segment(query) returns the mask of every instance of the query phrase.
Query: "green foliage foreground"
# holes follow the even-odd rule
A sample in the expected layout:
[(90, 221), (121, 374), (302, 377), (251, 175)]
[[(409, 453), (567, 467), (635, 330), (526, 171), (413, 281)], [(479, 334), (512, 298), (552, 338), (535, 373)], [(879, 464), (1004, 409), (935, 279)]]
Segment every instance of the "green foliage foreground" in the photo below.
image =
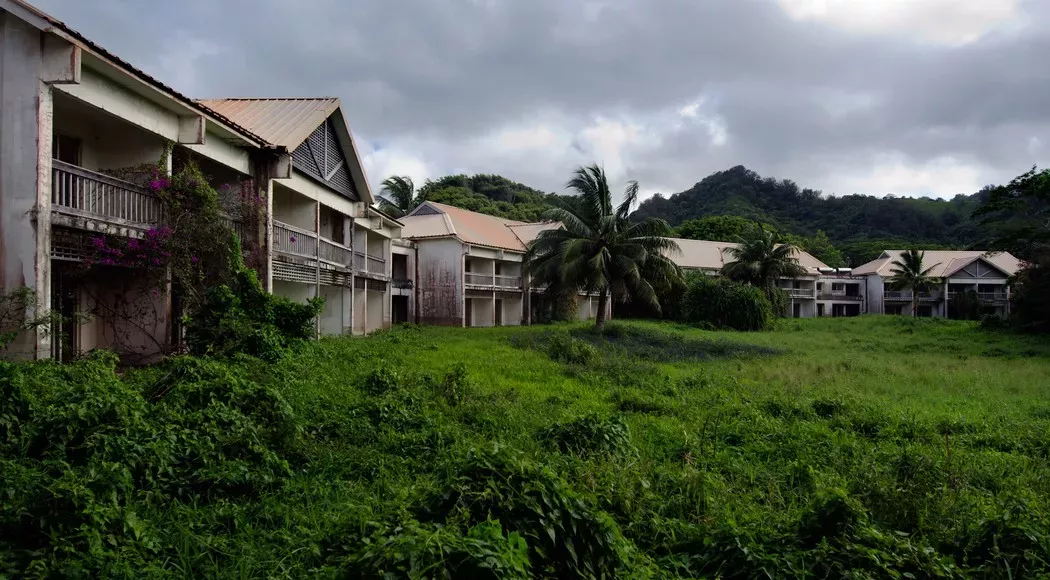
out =
[(979, 331), (972, 323), (869, 317), (788, 322), (775, 332), (748, 334), (706, 332), (667, 324), (612, 322), (601, 335), (581, 325), (494, 329), (400, 328), (365, 339), (334, 339), (304, 344), (272, 365), (245, 357), (219, 361), (184, 356), (154, 368), (119, 373), (109, 354), (65, 366), (50, 363), (0, 364), (0, 575), (19, 577), (553, 577), (1032, 577), (1049, 570), (1050, 536), (1050, 346), (1032, 339)]

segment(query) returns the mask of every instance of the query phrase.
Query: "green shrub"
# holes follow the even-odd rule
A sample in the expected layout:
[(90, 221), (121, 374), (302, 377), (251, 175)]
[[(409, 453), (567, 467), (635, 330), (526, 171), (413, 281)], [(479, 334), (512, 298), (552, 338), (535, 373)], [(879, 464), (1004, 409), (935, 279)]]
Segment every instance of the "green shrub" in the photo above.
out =
[(393, 528), (384, 527), (351, 548), (359, 550), (343, 567), (342, 576), (349, 578), (388, 578), (394, 576), (412, 578), (482, 579), (530, 579), (527, 544), (520, 534), (513, 532), (505, 535), (499, 522), (495, 521), (482, 522), (470, 528), (466, 535), (461, 535), (453, 528), (434, 524), (422, 525), (415, 521), (410, 521)]
[(191, 353), (201, 356), (231, 357), (235, 354), (246, 354), (271, 362), (279, 359), (288, 347), (314, 337), (316, 333), (315, 321), (323, 308), (323, 299), (312, 299), (303, 304), (265, 292), (255, 272), (244, 265), (239, 244), (235, 237), (230, 244), (232, 279), (230, 285), (220, 285), (209, 288), (198, 311), (187, 317), (186, 329), (188, 345)]
[(545, 429), (541, 435), (541, 439), (560, 451), (581, 456), (591, 456), (595, 455), (614, 456), (633, 452), (630, 436), (630, 430), (621, 417), (602, 418), (596, 415), (589, 415), (566, 422), (557, 423)]
[(421, 514), (421, 520), (442, 522), (448, 517), (463, 518), (471, 526), (497, 519), (511, 533), (518, 532), (528, 544), (530, 565), (534, 575), (558, 578), (612, 578), (627, 570), (635, 550), (609, 515), (598, 509), (591, 501), (574, 490), (549, 467), (522, 458), (506, 449), (497, 447), (492, 451), (471, 451), (456, 471), (451, 472), (437, 487), (446, 491), (429, 502)]
[(596, 348), (587, 342), (573, 337), (565, 332), (554, 332), (549, 335), (546, 342), (546, 350), (548, 355), (552, 360), (575, 365), (587, 365), (599, 356)]
[(757, 288), (720, 277), (699, 276), (691, 278), (683, 300), (682, 319), (691, 324), (716, 328), (749, 331), (763, 330), (769, 328), (773, 320), (773, 306), (763, 292)]

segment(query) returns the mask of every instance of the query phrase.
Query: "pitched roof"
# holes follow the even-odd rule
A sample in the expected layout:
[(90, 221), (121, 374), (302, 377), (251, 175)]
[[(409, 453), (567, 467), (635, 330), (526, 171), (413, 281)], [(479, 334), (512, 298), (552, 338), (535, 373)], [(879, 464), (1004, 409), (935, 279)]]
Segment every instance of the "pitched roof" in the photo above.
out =
[(539, 231), (559, 226), (555, 224), (534, 224), (501, 218), (435, 202), (428, 201), (422, 204), (401, 220), (404, 225), (402, 237), (416, 239), (455, 236), (465, 243), (509, 250), (516, 252), (525, 252), (527, 243), (538, 235)]
[[(733, 260), (726, 250), (737, 247), (736, 243), (675, 238), (671, 238), (680, 247), (681, 253), (667, 252), (667, 256), (680, 267), (688, 269), (719, 270), (727, 263)], [(828, 266), (807, 252), (800, 250), (796, 256), (800, 265), (813, 275), (818, 275), (821, 268), (828, 268)]]
[[(990, 253), (978, 250), (960, 251), (926, 250), (924, 254), (923, 264), (925, 268), (933, 268), (929, 275), (933, 277), (948, 277), (953, 275), (975, 261), (981, 259), (1008, 275), (1014, 275), (1021, 267), (1021, 261), (1007, 252), (1000, 252)], [(884, 277), (891, 277), (893, 267), (892, 262), (899, 259), (906, 250), (886, 250), (879, 258), (853, 269), (852, 274), (857, 275), (866, 275), (877, 274)]]
[(39, 21), (29, 23), (62, 36), (74, 44), (91, 53), (100, 61), (118, 69), (185, 106), (211, 117), (232, 131), (259, 145), (266, 145), (267, 141), (247, 128), (188, 97), (107, 50), (64, 23), (23, 0), (0, 0), (0, 9), (16, 11), (16, 16)]
[(261, 136), (272, 144), (293, 150), (309, 137), (313, 131), (340, 107), (340, 100), (335, 97), (321, 97), (317, 98), (234, 98), (201, 100), (199, 103), (220, 114), (235, 121)]

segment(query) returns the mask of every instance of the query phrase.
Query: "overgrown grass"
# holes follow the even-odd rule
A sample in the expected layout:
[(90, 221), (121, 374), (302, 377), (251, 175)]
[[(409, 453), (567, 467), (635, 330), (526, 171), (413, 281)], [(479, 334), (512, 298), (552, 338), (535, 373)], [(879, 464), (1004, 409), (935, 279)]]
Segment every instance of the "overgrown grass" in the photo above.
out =
[[(399, 328), (364, 339), (332, 339), (309, 344), (272, 366), (257, 362), (213, 363), (180, 362), (119, 377), (99, 362), (62, 370), (50, 365), (7, 376), (0, 422), (4, 472), (0, 572), (15, 576), (83, 571), (86, 576), (325, 577), (689, 577), (1033, 577), (1050, 569), (1050, 344), (1038, 339), (980, 331), (973, 324), (880, 317), (785, 322), (773, 333), (706, 332), (662, 323), (614, 322), (603, 337), (580, 325), (495, 329)], [(129, 479), (109, 483), (98, 467), (125, 463), (137, 460)], [(99, 412), (76, 420), (82, 395), (105, 384), (105, 395), (87, 401)], [(39, 521), (14, 513), (26, 505), (62, 519)], [(61, 450), (48, 447), (46, 433), (67, 424)]]

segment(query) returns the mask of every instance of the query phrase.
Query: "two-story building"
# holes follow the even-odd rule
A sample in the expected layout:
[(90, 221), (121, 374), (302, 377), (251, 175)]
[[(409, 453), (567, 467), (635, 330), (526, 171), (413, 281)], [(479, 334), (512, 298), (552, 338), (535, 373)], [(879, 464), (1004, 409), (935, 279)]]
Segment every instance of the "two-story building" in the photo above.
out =
[(193, 100), (139, 70), (48, 15), (19, 0), (0, 0), (0, 225), (0, 288), (6, 296), (26, 288), (34, 294), (22, 318), (41, 321), (50, 311), (62, 314), (62, 325), (39, 325), (7, 347), (8, 356), (65, 358), (97, 348), (115, 349), (131, 360), (144, 360), (165, 352), (181, 340), (179, 293), (173, 287), (145, 289), (140, 270), (95, 259), (93, 246), (103, 237), (130, 240), (146, 239), (169, 218), (161, 199), (142, 183), (145, 169), (169, 176), (185, 163), (194, 163), (216, 191), (247, 188), (266, 204), (259, 224), (234, 223), (244, 243), (259, 249), (259, 274), (268, 290), (299, 300), (320, 296), (327, 301), (317, 329), (322, 334), (366, 333), (391, 324), (390, 259), (392, 241), (400, 236), (400, 224), (371, 207), (373, 199), (338, 98)]
[[(523, 266), (527, 246), (544, 230), (562, 227), (556, 223), (528, 223), (496, 217), (434, 202), (425, 202), (399, 221), (404, 224), (402, 236), (412, 244), (395, 251), (403, 257), (408, 277), (400, 285), (407, 287), (403, 292), (412, 295), (397, 308), (418, 323), (470, 327), (511, 326), (530, 323), (531, 303), (544, 299), (542, 288), (532, 288)], [(583, 321), (597, 316), (597, 296), (580, 292), (577, 300), (578, 318)], [(607, 314), (611, 312), (611, 305), (607, 305)]]
[[(818, 316), (818, 284), (822, 269), (828, 269), (827, 265), (805, 251), (799, 251), (796, 256), (798, 262), (806, 271), (805, 275), (794, 278), (785, 278), (777, 281), (777, 286), (786, 292), (789, 297), (788, 311), (791, 317), (800, 318)], [(726, 264), (734, 260), (728, 250), (737, 247), (736, 243), (673, 238), (681, 250), (677, 253), (671, 252), (666, 255), (685, 271), (700, 271), (710, 275), (719, 275)]]
[(351, 133), (337, 97), (318, 98), (243, 98), (203, 100), (199, 103), (265, 138), (271, 146), (290, 153), (290, 170), (268, 181), (269, 249), (273, 260), (265, 283), (271, 292), (300, 301), (317, 296), (325, 298), (325, 309), (319, 320), (319, 332), (326, 335), (363, 334), (391, 325), (391, 241), (400, 237), (400, 223), (372, 207), (374, 201)]
[[(928, 276), (936, 280), (936, 287), (929, 292), (920, 292), (917, 315), (928, 317), (953, 317), (954, 306), (965, 300), (977, 301), (981, 313), (1005, 316), (1009, 313), (1009, 279), (1019, 271), (1022, 265), (1017, 258), (1006, 252), (928, 250), (924, 252), (923, 269), (930, 269)], [(870, 313), (911, 315), (913, 293), (909, 290), (896, 290), (891, 287), (894, 267), (893, 262), (899, 260), (904, 250), (888, 250), (875, 260), (853, 269), (852, 274), (865, 279)]]
[(849, 268), (820, 268), (820, 277), (817, 282), (817, 300), (816, 305), (818, 317), (832, 317), (857, 316), (868, 312), (866, 279), (862, 276), (854, 276)]

